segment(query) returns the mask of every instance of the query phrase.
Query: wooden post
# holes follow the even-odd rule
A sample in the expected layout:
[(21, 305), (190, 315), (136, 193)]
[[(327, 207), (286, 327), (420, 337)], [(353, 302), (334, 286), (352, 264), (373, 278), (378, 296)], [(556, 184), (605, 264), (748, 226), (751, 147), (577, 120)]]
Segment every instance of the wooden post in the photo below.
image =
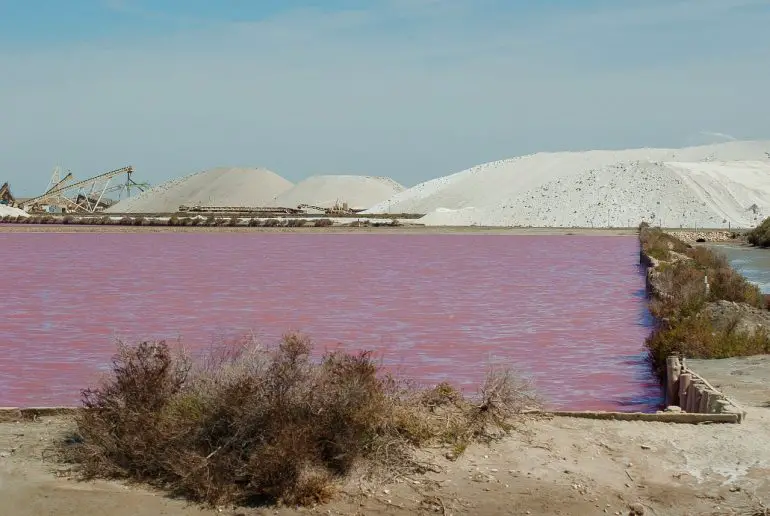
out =
[(681, 365), (677, 356), (669, 356), (667, 360), (666, 406), (678, 405), (678, 383)]
[(694, 384), (694, 395), (692, 401), (691, 412), (696, 413), (700, 413), (700, 408), (701, 400), (705, 395), (704, 391), (705, 387), (702, 383)]
[(686, 410), (687, 395), (689, 387), (691, 383), (691, 375), (688, 373), (682, 373), (679, 377), (679, 391), (678, 395), (679, 399), (679, 405), (682, 410)]
[(686, 406), (684, 410), (687, 412), (692, 413), (696, 411), (698, 405), (697, 394), (697, 385), (695, 382), (691, 382), (688, 387), (686, 398)]
[(726, 411), (731, 405), (728, 400), (721, 399), (716, 402), (716, 413), (725, 413)]
[(723, 399), (719, 392), (712, 390), (709, 395), (708, 402), (708, 413), (713, 414), (719, 413), (719, 407), (718, 402)]
[(701, 392), (701, 396), (699, 405), (698, 412), (704, 414), (709, 413), (709, 399), (712, 395), (712, 391), (708, 388), (704, 388)]

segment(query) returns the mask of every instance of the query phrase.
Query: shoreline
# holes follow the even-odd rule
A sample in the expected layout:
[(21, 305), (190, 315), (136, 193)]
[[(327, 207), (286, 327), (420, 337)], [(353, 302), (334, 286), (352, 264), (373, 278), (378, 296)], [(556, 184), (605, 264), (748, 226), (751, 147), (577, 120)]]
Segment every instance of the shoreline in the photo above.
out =
[(634, 228), (530, 228), (463, 226), (427, 226), (406, 224), (397, 226), (362, 226), (358, 227), (342, 226), (318, 227), (271, 227), (223, 226), (136, 226), (130, 225), (14, 224), (2, 223), (0, 227), (0, 234), (23, 233), (57, 233), (62, 234), (73, 233), (256, 233), (279, 234), (283, 233), (336, 234), (367, 234), (372, 233), (395, 234), (466, 234), (527, 236), (531, 235), (558, 236), (634, 236), (638, 234), (638, 230)]

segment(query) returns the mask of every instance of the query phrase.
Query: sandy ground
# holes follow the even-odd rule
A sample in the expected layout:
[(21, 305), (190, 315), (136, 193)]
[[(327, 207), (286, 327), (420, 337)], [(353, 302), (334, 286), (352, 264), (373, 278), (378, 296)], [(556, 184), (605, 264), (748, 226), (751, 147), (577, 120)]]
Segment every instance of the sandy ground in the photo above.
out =
[(110, 482), (81, 482), (70, 477), (66, 467), (51, 461), (48, 452), (53, 441), (73, 425), (68, 417), (44, 418), (38, 421), (0, 424), (0, 503), (4, 514), (23, 516), (64, 515), (226, 515), (373, 514), (524, 514), (541, 515), (628, 514), (633, 504), (639, 504), (647, 515), (752, 515), (761, 502), (770, 503), (770, 360), (768, 356), (716, 361), (690, 361), (690, 365), (748, 409), (748, 419), (741, 425), (694, 425), (601, 421), (565, 418), (527, 419), (515, 435), (490, 447), (473, 446), (457, 462), (450, 462), (437, 451), (425, 452), (440, 472), (376, 486), (354, 479), (341, 487), (334, 503), (309, 509), (271, 508), (203, 508), (139, 487)]

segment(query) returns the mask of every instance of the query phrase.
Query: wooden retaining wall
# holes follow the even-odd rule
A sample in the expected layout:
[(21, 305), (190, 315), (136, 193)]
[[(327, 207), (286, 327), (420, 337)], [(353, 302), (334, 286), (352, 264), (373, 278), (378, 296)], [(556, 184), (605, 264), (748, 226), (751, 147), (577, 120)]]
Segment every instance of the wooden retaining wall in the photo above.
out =
[(680, 360), (676, 355), (667, 358), (666, 371), (666, 404), (670, 407), (679, 407), (683, 412), (691, 414), (730, 414), (736, 417), (737, 423), (741, 423), (746, 417), (746, 412), (736, 403), (710, 384), (706, 379), (687, 367), (685, 359)]

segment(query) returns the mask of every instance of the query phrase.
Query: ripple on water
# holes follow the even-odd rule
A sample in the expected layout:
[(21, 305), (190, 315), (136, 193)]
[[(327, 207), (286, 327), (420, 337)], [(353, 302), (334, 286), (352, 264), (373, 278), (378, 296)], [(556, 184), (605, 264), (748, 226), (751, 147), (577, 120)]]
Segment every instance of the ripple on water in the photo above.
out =
[(0, 405), (37, 405), (70, 404), (78, 399), (79, 389), (92, 381), (109, 362), (117, 336), (126, 340), (182, 338), (185, 346), (201, 353), (215, 341), (231, 339), (252, 332), (263, 341), (274, 342), (286, 331), (299, 330), (313, 337), (320, 351), (337, 348), (375, 350), (386, 366), (427, 384), (448, 380), (473, 393), (491, 361), (511, 367), (532, 378), (552, 408), (630, 410), (653, 410), (660, 401), (660, 389), (645, 360), (643, 343), (652, 322), (646, 309), (643, 277), (638, 264), (638, 247), (635, 237), (444, 235), (362, 235), (182, 233), (147, 234), (2, 234), (0, 240), (6, 256), (24, 257), (4, 264), (6, 283), (0, 305), (5, 320), (0, 328)]

